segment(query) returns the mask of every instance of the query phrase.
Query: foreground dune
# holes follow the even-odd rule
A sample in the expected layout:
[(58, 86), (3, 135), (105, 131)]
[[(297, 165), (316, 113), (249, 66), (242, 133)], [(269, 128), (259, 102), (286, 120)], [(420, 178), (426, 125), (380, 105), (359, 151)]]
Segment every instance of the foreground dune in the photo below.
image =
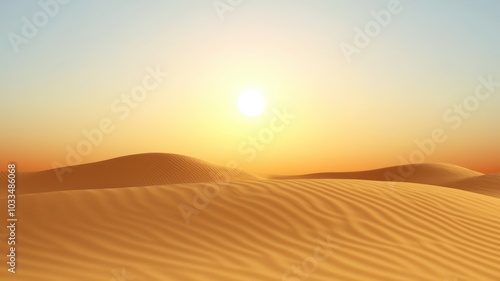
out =
[[(390, 189), (385, 182), (361, 180), (300, 179), (296, 180), (245, 180), (223, 185), (197, 183), (159, 186), (63, 191), (19, 195), (18, 271), (14, 277), (1, 270), (0, 280), (41, 281), (78, 280), (130, 281), (173, 280), (177, 281), (204, 280), (222, 281), (227, 280), (356, 280), (454, 280), (500, 280), (500, 199), (455, 189), (412, 183), (395, 183)], [(5, 222), (5, 212), (1, 212), (0, 219)]]

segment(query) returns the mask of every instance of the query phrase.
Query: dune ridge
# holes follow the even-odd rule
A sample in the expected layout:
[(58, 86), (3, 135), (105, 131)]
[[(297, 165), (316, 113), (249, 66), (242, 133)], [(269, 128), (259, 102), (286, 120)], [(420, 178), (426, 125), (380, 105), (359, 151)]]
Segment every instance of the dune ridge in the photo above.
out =
[(487, 175), (477, 176), (447, 183), (447, 186), (455, 188), (469, 191), (483, 194), (491, 196), (500, 198), (500, 174), (489, 174)]
[[(213, 182), (232, 180), (258, 179), (258, 177), (245, 172), (241, 170), (231, 169), (211, 164), (204, 161), (183, 155), (159, 153), (147, 153), (120, 157), (93, 163), (67, 167), (66, 173), (63, 169), (57, 171), (53, 169), (37, 172), (18, 172), (18, 194), (22, 194), (70, 190), (138, 186), (186, 183)], [(1, 172), (0, 177), (1, 181), (6, 179), (6, 172)], [(61, 176), (62, 181), (57, 177), (58, 172)]]
[(443, 183), (484, 175), (484, 174), (465, 168), (455, 165), (443, 163), (422, 163), (418, 164), (413, 164), (394, 166), (366, 171), (344, 172), (331, 172), (307, 174), (303, 175), (282, 176), (278, 175), (272, 176), (272, 178), (281, 179), (293, 179), (295, 178), (302, 179), (361, 179), (383, 181), (388, 179), (387, 174), (395, 175), (400, 177), (409, 182), (424, 183), (428, 182), (432, 184)]
[(333, 172), (286, 176), (280, 175), (272, 175), (268, 178), (275, 179), (352, 179), (382, 181), (409, 182), (449, 187), (483, 194), (496, 197), (500, 197), (500, 174), (488, 175), (481, 173), (455, 165), (442, 163), (423, 163), (421, 164), (413, 164), (397, 166), (365, 171), (347, 172)]

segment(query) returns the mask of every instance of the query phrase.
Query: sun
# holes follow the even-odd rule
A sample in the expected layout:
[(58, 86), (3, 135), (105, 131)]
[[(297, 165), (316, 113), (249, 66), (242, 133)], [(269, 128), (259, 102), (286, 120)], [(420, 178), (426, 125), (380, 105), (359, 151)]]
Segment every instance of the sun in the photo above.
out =
[(266, 102), (264, 98), (260, 92), (256, 90), (248, 90), (241, 93), (238, 100), (238, 107), (240, 112), (245, 115), (249, 117), (255, 117), (261, 114), (264, 110), (266, 106)]

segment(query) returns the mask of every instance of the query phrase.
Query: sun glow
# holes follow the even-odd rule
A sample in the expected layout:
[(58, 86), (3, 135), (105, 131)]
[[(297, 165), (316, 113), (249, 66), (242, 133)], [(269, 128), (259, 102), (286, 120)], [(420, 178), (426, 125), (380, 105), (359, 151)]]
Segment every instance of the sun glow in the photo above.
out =
[(238, 101), (238, 107), (240, 112), (245, 115), (250, 117), (254, 117), (260, 115), (266, 107), (266, 102), (264, 98), (260, 92), (256, 90), (247, 90), (240, 95)]

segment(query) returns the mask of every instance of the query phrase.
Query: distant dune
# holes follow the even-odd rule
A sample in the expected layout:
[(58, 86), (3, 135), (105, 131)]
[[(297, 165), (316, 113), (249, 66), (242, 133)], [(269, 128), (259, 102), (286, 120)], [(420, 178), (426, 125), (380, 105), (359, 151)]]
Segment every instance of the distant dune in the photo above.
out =
[(319, 179), (323, 178), (334, 179), (361, 179), (382, 181), (386, 181), (387, 179), (386, 175), (389, 173), (400, 177), (409, 182), (440, 184), (482, 175), (484, 174), (458, 166), (449, 164), (437, 163), (426, 163), (422, 164), (416, 164), (396, 166), (366, 171), (331, 173), (319, 173), (303, 175), (287, 176), (273, 176), (273, 178), (282, 179), (303, 179), (307, 178), (312, 179)]
[[(262, 178), (240, 171), (234, 171), (185, 156), (170, 154), (142, 154), (73, 167), (60, 184), (53, 170), (31, 173), (19, 172), (18, 192), (17, 253), (18, 260), (16, 276), (1, 269), (0, 280), (31, 281), (85, 281), (92, 280), (115, 281), (256, 281), (326, 281), (391, 280), (500, 281), (500, 199), (498, 193), (500, 174), (486, 175), (448, 164), (416, 164), (414, 173), (403, 182), (394, 182), (390, 185), (384, 181), (386, 172), (396, 173), (411, 167), (403, 166), (355, 173), (327, 173), (299, 176)], [(5, 234), (0, 232), (1, 249), (5, 249)], [(6, 197), (0, 195), (0, 206), (6, 206)], [(1, 211), (0, 221), (6, 221), (7, 212)], [(446, 184), (455, 188), (439, 186)]]
[(500, 197), (500, 174), (496, 175), (487, 175), (455, 165), (439, 163), (426, 163), (422, 164), (417, 164), (397, 166), (373, 170), (365, 171), (337, 173), (322, 173), (288, 176), (281, 176), (275, 175), (269, 177), (272, 179), (356, 179), (382, 181), (393, 181), (419, 183), (455, 188), (497, 197)]
[[(59, 180), (55, 171), (51, 170), (19, 174), (18, 194), (36, 193), (69, 190), (124, 187), (187, 183), (211, 182), (233, 180), (256, 179), (257, 177), (241, 171), (229, 169), (186, 156), (173, 154), (151, 153), (126, 156), (99, 162), (69, 167), (71, 172), (67, 172), (62, 175), (63, 182)], [(5, 180), (6, 173), (2, 171), (1, 178)]]
[(500, 174), (492, 174), (488, 175), (485, 175), (474, 177), (464, 179), (448, 183), (447, 186), (469, 191), (483, 194), (500, 198)]

